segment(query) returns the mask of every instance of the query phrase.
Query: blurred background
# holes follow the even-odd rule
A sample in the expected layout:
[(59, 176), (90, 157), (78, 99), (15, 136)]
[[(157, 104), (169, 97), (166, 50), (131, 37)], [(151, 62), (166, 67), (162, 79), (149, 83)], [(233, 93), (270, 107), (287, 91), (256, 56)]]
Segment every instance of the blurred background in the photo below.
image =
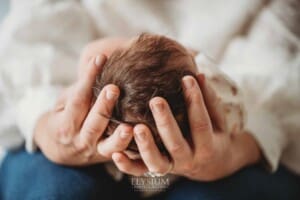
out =
[(8, 12), (9, 6), (9, 0), (1, 0), (0, 3), (0, 21), (1, 23), (4, 17)]

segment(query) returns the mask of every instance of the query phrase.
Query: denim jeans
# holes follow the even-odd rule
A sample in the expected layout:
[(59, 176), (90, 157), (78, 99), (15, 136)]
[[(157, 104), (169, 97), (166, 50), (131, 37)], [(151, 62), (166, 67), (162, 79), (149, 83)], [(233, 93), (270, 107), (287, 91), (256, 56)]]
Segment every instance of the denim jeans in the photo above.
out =
[[(65, 167), (54, 164), (47, 160), (40, 152), (30, 155), (23, 150), (19, 150), (8, 154), (5, 159), (0, 170), (0, 200), (95, 200), (112, 200), (116, 199), (127, 200), (134, 200), (139, 198), (138, 193), (134, 192), (129, 182), (125, 179), (120, 182), (115, 182), (105, 171), (101, 164), (81, 168)], [(166, 191), (162, 194), (150, 199), (187, 200), (217, 200), (222, 199), (226, 200), (243, 199), (270, 199), (274, 200), (279, 199), (288, 199), (286, 200), (300, 199), (300, 178), (282, 167), (273, 175), (268, 174), (265, 170), (260, 167), (249, 167), (238, 172), (230, 177), (217, 181), (208, 183), (192, 181), (183, 179), (174, 184)]]
[(106, 172), (102, 164), (79, 168), (73, 167), (66, 167), (54, 164), (48, 160), (42, 153), (38, 152), (34, 154), (29, 154), (23, 150), (18, 151), (9, 153), (4, 160), (0, 172), (0, 184), (1, 200), (77, 200), (120, 199), (136, 199), (137, 194), (133, 193), (129, 182), (124, 181), (120, 182), (116, 182)]
[(300, 200), (300, 177), (292, 173), (282, 166), (280, 166), (276, 173), (270, 174), (260, 166), (253, 167), (249, 167), (242, 170), (229, 177), (213, 182), (199, 182), (187, 180), (182, 180), (171, 187), (164, 198), (168, 200), (240, 200)]

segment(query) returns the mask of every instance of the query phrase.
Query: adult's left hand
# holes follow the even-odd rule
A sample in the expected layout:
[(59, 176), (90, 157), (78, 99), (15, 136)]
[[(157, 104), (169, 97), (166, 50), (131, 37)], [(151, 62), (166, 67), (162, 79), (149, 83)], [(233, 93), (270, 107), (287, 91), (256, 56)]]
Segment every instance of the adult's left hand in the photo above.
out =
[[(187, 76), (182, 79), (190, 124), (192, 144), (190, 144), (183, 136), (167, 103), (163, 98), (157, 97), (153, 98), (150, 102), (150, 107), (154, 117), (159, 134), (171, 157), (171, 160), (161, 154), (155, 143), (151, 133), (148, 127), (142, 124), (136, 125), (133, 130), (136, 143), (137, 143), (143, 162), (129, 159), (124, 153), (119, 152), (113, 153), (112, 158), (118, 168), (125, 173), (137, 176), (142, 175), (148, 171), (163, 174), (167, 172), (178, 175), (184, 176), (191, 179), (205, 181), (212, 181), (229, 175), (243, 167), (258, 162), (260, 158), (260, 151), (258, 146), (252, 135), (247, 133), (231, 135), (227, 133), (219, 132), (214, 132), (203, 98), (200, 88), (195, 79), (191, 76)], [(203, 81), (199, 84), (205, 84)]]

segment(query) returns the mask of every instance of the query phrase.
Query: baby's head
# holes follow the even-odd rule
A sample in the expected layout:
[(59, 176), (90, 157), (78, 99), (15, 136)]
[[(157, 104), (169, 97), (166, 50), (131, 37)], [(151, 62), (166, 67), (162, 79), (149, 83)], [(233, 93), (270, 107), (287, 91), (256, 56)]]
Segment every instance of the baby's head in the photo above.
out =
[[(101, 73), (98, 77), (95, 87), (96, 95), (106, 84), (114, 84), (118, 86), (120, 90), (120, 96), (116, 104), (111, 117), (112, 119), (109, 124), (106, 132), (109, 136), (119, 124), (116, 122), (128, 123), (132, 125), (139, 123), (147, 124), (152, 132), (156, 143), (162, 152), (166, 152), (164, 147), (161, 141), (151, 112), (149, 106), (150, 99), (156, 96), (162, 97), (166, 99), (181, 130), (185, 137), (189, 135), (189, 126), (181, 81), (183, 76), (188, 75), (196, 76), (196, 65), (192, 55), (181, 45), (175, 41), (164, 36), (149, 34), (143, 34), (132, 40), (130, 44), (123, 48), (115, 51), (108, 59)], [(127, 149), (137, 151), (136, 145), (133, 140)]]

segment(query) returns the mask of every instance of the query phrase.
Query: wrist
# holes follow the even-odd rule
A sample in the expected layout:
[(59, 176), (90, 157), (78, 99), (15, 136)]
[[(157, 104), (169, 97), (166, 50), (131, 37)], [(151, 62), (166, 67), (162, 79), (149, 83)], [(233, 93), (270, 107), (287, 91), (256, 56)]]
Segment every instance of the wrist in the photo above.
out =
[(36, 123), (36, 125), (34, 129), (33, 136), (33, 141), (39, 149), (40, 147), (41, 149), (41, 144), (44, 142), (42, 141), (49, 140), (44, 137), (46, 136), (45, 129), (49, 128), (47, 124), (47, 123), (49, 116), (49, 114), (51, 113), (47, 112), (43, 114), (39, 117), (39, 118)]
[(261, 152), (259, 147), (256, 141), (252, 135), (246, 132), (245, 132), (241, 134), (236, 134), (232, 136), (233, 145), (232, 146), (232, 156), (234, 165), (238, 166), (240, 168), (244, 167), (258, 163), (261, 159)]

